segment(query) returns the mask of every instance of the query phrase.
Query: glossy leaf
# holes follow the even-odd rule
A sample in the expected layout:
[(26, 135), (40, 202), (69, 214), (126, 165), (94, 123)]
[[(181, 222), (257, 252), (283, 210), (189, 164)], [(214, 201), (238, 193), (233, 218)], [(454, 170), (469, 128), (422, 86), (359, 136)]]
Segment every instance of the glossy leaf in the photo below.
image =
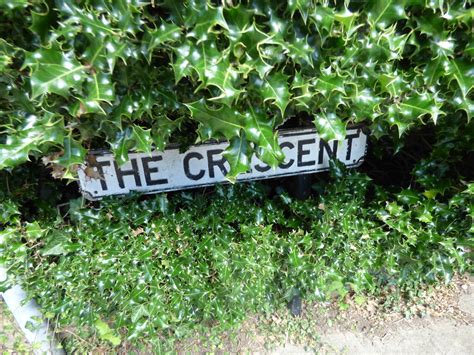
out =
[(28, 64), (31, 70), (31, 76), (32, 100), (45, 94), (54, 93), (66, 97), (69, 95), (69, 88), (76, 88), (86, 78), (84, 67), (75, 58), (71, 52), (65, 53), (57, 49), (48, 49), (44, 48), (32, 53), (28, 53), (29, 59)]

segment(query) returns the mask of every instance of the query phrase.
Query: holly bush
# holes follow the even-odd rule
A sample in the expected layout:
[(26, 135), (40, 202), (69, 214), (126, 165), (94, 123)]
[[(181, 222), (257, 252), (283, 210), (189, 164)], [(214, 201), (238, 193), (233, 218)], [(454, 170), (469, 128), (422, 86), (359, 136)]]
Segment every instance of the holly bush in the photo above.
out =
[(470, 184), (448, 202), (438, 202), (410, 188), (392, 194), (374, 185), (366, 175), (354, 171), (348, 173), (334, 168), (332, 183), (315, 186), (320, 192), (316, 197), (300, 201), (293, 198), (281, 188), (275, 194), (264, 184), (243, 184), (219, 187), (208, 194), (184, 192), (166, 196), (162, 194), (143, 199), (133, 196), (126, 199), (106, 198), (99, 206), (83, 205), (80, 199), (71, 201), (66, 217), (52, 209), (41, 219), (26, 221), (13, 201), (6, 201), (0, 219), (5, 228), (0, 234), (0, 262), (8, 266), (11, 282), (20, 283), (30, 296), (38, 300), (45, 314), (55, 325), (58, 332), (69, 328), (84, 342), (69, 336), (68, 351), (87, 351), (89, 346), (102, 342), (117, 345), (122, 342), (139, 346), (151, 344), (154, 350), (163, 349), (165, 343), (174, 341), (210, 325), (220, 330), (233, 326), (251, 313), (271, 311), (297, 294), (308, 300), (329, 300), (336, 297), (344, 304), (348, 297), (355, 297), (362, 302), (367, 295), (392, 294), (396, 299), (416, 290), (420, 285), (440, 280), (449, 281), (455, 272), (473, 271), (468, 252), (472, 248), (474, 184)]
[(412, 127), (447, 119), (459, 113), (468, 121), (472, 118), (473, 106), (470, 95), (474, 81), (472, 27), (473, 10), (466, 1), (421, 0), (353, 1), (295, 0), (287, 1), (193, 1), (171, 0), (143, 2), (138, 0), (0, 0), (0, 169), (10, 168), (28, 160), (32, 156), (49, 155), (49, 161), (64, 167), (61, 176), (72, 177), (90, 148), (111, 148), (120, 164), (126, 161), (129, 150), (148, 152), (154, 147), (163, 150), (169, 140), (186, 142), (225, 138), (231, 142), (224, 155), (231, 165), (230, 178), (247, 170), (250, 156), (255, 153), (263, 161), (275, 168), (284, 157), (276, 139), (276, 130), (292, 117), (302, 124), (313, 122), (323, 139), (344, 139), (347, 124), (362, 122), (371, 127), (372, 136), (403, 135)]

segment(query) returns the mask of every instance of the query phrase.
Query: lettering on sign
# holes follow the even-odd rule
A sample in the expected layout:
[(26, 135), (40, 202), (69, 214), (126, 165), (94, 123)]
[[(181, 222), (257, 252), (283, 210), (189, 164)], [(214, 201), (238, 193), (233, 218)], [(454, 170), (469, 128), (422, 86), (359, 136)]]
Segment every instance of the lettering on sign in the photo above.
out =
[[(79, 169), (79, 182), (82, 193), (89, 199), (94, 200), (111, 195), (122, 195), (134, 191), (146, 193), (156, 193), (211, 185), (226, 181), (225, 176), (229, 170), (229, 165), (222, 154), (228, 146), (228, 142), (218, 142), (191, 146), (186, 152), (180, 153), (178, 147), (170, 147), (163, 152), (155, 151), (150, 154), (144, 153), (130, 153), (128, 162), (119, 167), (112, 154), (108, 152), (101, 152), (92, 153), (95, 157), (93, 178), (87, 175), (83, 169)], [(329, 168), (329, 162), (330, 158), (336, 158), (349, 167), (357, 167), (362, 163), (366, 152), (367, 136), (360, 127), (348, 128), (346, 138), (342, 141), (332, 141), (326, 142), (321, 139), (314, 129), (299, 129), (280, 132), (278, 140), (281, 148), (285, 154), (285, 160), (275, 169), (262, 162), (254, 155), (248, 172), (240, 175), (236, 180), (243, 181), (263, 179), (325, 171)]]

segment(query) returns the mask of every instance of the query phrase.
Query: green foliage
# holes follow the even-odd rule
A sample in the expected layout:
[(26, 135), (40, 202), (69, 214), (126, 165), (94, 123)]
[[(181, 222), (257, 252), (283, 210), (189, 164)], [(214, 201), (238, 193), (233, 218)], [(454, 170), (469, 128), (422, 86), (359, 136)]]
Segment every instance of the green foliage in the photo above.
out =
[(73, 178), (76, 165), (82, 162), (88, 149), (110, 147), (120, 162), (125, 162), (129, 149), (147, 152), (153, 147), (164, 149), (169, 140), (180, 141), (179, 136), (195, 137), (190, 133), (196, 131), (201, 141), (225, 138), (232, 142), (225, 154), (231, 165), (229, 179), (246, 170), (251, 156), (256, 153), (265, 163), (275, 167), (285, 159), (274, 138), (277, 128), (293, 116), (308, 124), (312, 120), (325, 140), (344, 138), (347, 124), (363, 122), (371, 127), (375, 137), (402, 135), (413, 127), (450, 119), (459, 112), (469, 121), (473, 111), (471, 94), (474, 81), (472, 57), (472, 12), (467, 1), (316, 1), (245, 1), (241, 3), (209, 1), (140, 1), (66, 0), (26, 1), (0, 1), (0, 169), (11, 168), (36, 156), (58, 152), (63, 156), (56, 162), (65, 168), (65, 177)]
[(71, 200), (66, 219), (53, 210), (43, 218), (31, 223), (19, 218), (18, 207), (8, 199), (3, 204), (0, 262), (8, 266), (11, 273), (8, 283), (16, 279), (60, 327), (74, 326), (80, 337), (97, 337), (113, 346), (125, 341), (138, 344), (147, 339), (156, 346), (166, 338), (175, 340), (204, 325), (212, 324), (221, 329), (234, 325), (250, 313), (271, 310), (284, 304), (297, 292), (307, 299), (321, 300), (337, 296), (342, 302), (348, 293), (361, 297), (380, 294), (394, 287), (402, 292), (414, 290), (422, 283), (449, 280), (455, 272), (472, 271), (472, 262), (468, 253), (472, 247), (473, 215), (473, 184), (462, 187), (447, 201), (427, 197), (410, 188), (394, 194), (374, 186), (365, 174), (346, 172), (343, 166), (335, 165), (332, 171), (333, 183), (314, 186), (320, 193), (316, 199), (296, 200), (283, 191), (272, 197), (263, 185), (247, 184), (219, 187), (212, 194), (182, 192), (168, 196), (158, 195), (143, 199), (131, 197), (127, 200), (113, 198), (102, 201), (101, 206), (84, 205), (82, 200)]

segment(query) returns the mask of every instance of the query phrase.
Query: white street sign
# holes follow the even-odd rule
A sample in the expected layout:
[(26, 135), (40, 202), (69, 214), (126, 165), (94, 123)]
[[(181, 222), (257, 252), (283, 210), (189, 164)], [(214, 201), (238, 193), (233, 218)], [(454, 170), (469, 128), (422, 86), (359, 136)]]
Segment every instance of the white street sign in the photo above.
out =
[[(144, 153), (130, 153), (128, 162), (121, 166), (116, 163), (111, 152), (93, 154), (98, 162), (88, 167), (88, 173), (83, 169), (79, 169), (79, 181), (81, 190), (86, 198), (94, 200), (111, 195), (122, 195), (134, 191), (145, 193), (156, 193), (211, 185), (227, 181), (224, 177), (229, 170), (228, 162), (223, 158), (222, 153), (228, 146), (228, 142), (218, 142), (191, 146), (186, 152), (180, 153), (177, 147), (168, 148), (163, 152), (155, 151), (150, 154)], [(278, 141), (286, 157), (285, 161), (274, 170), (253, 155), (250, 171), (244, 174), (239, 175), (237, 181), (243, 181), (263, 179), (325, 171), (329, 168), (329, 159), (334, 156), (348, 167), (357, 167), (362, 163), (366, 152), (367, 136), (360, 127), (348, 128), (345, 140), (325, 142), (321, 139), (314, 129), (300, 129), (288, 130), (280, 132)]]

